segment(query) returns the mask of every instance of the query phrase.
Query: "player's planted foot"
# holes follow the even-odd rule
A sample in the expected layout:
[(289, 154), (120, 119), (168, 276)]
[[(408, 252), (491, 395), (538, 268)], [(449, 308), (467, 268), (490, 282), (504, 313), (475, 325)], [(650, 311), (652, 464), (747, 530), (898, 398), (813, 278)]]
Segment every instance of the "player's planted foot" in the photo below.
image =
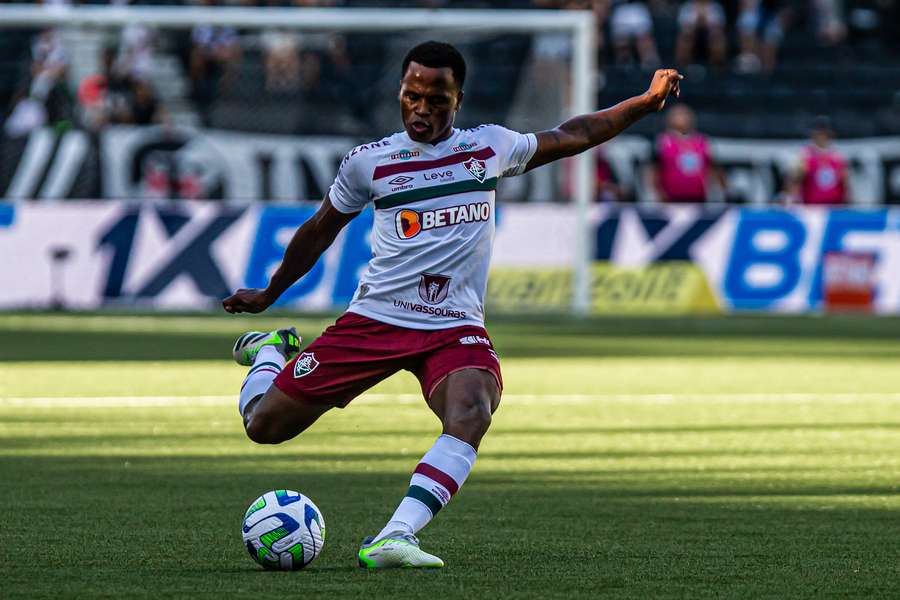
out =
[(364, 539), (358, 554), (359, 567), (364, 568), (440, 568), (444, 566), (443, 560), (420, 549), (418, 540), (413, 534), (405, 532), (393, 532), (376, 541), (371, 536)]
[(233, 347), (233, 358), (239, 365), (252, 366), (261, 348), (268, 346), (272, 346), (289, 361), (299, 352), (301, 340), (294, 327), (288, 329), (284, 329), (268, 332), (257, 332), (253, 331), (245, 333), (238, 338)]

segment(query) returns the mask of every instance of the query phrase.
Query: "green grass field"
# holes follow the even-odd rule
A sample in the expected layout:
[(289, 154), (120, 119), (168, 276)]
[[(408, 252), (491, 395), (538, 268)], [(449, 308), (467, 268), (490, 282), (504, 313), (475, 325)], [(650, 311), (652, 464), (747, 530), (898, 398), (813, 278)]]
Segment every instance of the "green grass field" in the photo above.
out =
[[(328, 319), (114, 316), (0, 315), (0, 598), (188, 597), (479, 598), (898, 598), (900, 588), (900, 321), (850, 318), (553, 321), (549, 319), (497, 320), (490, 325), (504, 368), (506, 392), (471, 478), (447, 509), (422, 533), (423, 547), (445, 558), (447, 569), (431, 572), (366, 572), (356, 569), (355, 552), (361, 537), (379, 530), (406, 489), (410, 472), (439, 431), (410, 374), (397, 375), (342, 411), (333, 411), (298, 439), (277, 447), (255, 446), (243, 436), (234, 398), (245, 371), (227, 360), (232, 340), (242, 330), (296, 323), (309, 342)], [(245, 554), (239, 531), (243, 511), (257, 495), (276, 486), (297, 489), (315, 499), (329, 527), (324, 554), (304, 572), (264, 573)]]

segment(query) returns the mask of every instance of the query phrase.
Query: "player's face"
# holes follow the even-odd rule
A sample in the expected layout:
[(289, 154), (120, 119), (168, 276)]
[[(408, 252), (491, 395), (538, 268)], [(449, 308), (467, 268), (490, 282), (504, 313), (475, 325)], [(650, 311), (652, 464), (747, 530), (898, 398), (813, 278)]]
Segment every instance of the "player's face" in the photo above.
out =
[(434, 143), (447, 137), (452, 127), (454, 119), (462, 100), (463, 94), (456, 83), (451, 68), (434, 68), (426, 67), (415, 62), (411, 62), (401, 81), (401, 87), (399, 96), (404, 127), (412, 140), (424, 143)]
[(693, 113), (683, 106), (675, 106), (670, 110), (668, 117), (668, 127), (682, 134), (688, 134), (693, 130), (694, 124)]

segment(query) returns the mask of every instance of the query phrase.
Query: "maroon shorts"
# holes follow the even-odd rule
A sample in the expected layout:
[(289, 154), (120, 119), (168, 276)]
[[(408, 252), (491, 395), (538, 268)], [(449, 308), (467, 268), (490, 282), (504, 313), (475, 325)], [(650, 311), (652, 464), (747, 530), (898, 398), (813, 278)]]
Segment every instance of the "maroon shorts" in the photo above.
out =
[(349, 312), (343, 315), (318, 338), (285, 366), (273, 383), (282, 391), (296, 400), (344, 407), (354, 398), (381, 381), (401, 370), (409, 370), (419, 379), (425, 399), (429, 398), (437, 386), (451, 373), (468, 368), (483, 369), (493, 374), (502, 391), (502, 380), (499, 362), (487, 333), (484, 328), (468, 325), (439, 330), (420, 330), (398, 327)]

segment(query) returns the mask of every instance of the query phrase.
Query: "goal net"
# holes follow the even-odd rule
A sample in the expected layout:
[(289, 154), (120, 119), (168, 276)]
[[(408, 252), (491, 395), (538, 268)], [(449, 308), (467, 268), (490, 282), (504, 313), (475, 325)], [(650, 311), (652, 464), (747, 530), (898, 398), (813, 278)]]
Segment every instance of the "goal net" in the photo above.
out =
[[(99, 272), (95, 278), (71, 274), (61, 293), (79, 307), (118, 303), (180, 308), (202, 306), (223, 289), (262, 283), (270, 272), (286, 235), (327, 191), (342, 156), (356, 144), (386, 136), (401, 128), (397, 99), (401, 60), (410, 47), (429, 38), (448, 41), (460, 48), (468, 63), (465, 97), (456, 125), (463, 128), (494, 122), (524, 133), (550, 128), (573, 114), (592, 111), (593, 21), (590, 13), (536, 10), (285, 9), (267, 8), (45, 6), (7, 4), (0, 7), (0, 34), (7, 54), (19, 62), (2, 73), (0, 101), (8, 105), (0, 140), (0, 198), (13, 201), (89, 199), (78, 214), (92, 230), (87, 240), (57, 242), (72, 249), (72, 265), (61, 264), (61, 272)], [(586, 155), (505, 180), (498, 189), (498, 228), (488, 310), (587, 310), (590, 265), (589, 212), (593, 181), (592, 157)], [(312, 273), (289, 294), (288, 304), (299, 309), (334, 309), (347, 299), (367, 250), (354, 244), (362, 229), (346, 233)], [(37, 241), (30, 244), (45, 263), (51, 253)], [(184, 218), (195, 231), (190, 239), (179, 224)], [(141, 205), (108, 200), (155, 200)], [(39, 203), (17, 204), (17, 210), (30, 210)], [(43, 285), (39, 296), (47, 299), (51, 285)], [(84, 255), (103, 262), (92, 269)], [(209, 264), (196, 266), (202, 254)]]

